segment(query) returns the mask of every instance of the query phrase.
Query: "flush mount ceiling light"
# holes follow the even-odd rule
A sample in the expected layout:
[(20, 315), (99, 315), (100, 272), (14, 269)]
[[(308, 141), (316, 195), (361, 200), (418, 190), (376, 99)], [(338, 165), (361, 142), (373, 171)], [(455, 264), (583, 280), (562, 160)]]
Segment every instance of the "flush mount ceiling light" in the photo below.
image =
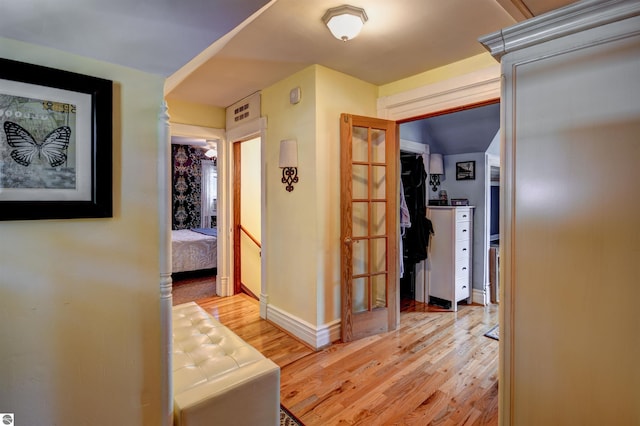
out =
[(350, 40), (358, 35), (368, 18), (364, 9), (348, 5), (345, 5), (329, 9), (328, 9), (322, 19), (336, 39), (344, 41)]

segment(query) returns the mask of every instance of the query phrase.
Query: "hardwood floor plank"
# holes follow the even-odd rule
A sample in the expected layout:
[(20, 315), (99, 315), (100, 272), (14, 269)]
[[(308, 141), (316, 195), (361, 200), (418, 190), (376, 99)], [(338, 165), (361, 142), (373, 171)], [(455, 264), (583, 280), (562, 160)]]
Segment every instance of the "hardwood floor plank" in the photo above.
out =
[(275, 326), (261, 319), (259, 315), (259, 303), (254, 299), (242, 293), (231, 297), (216, 297), (204, 299), (197, 301), (208, 313), (235, 332), (239, 336), (281, 367), (281, 368), (313, 352), (308, 346), (287, 334)]
[(498, 342), (482, 335), (498, 322), (498, 305), (480, 306), (475, 305), (461, 306), (456, 313), (418, 303), (403, 303), (400, 326), (398, 330), (348, 343), (339, 342), (316, 352), (272, 324), (259, 318), (259, 303), (243, 294), (225, 298), (214, 297), (197, 301), (207, 311), (281, 367), (281, 402), (308, 426), (355, 425), (498, 425), (498, 384), (497, 380)]

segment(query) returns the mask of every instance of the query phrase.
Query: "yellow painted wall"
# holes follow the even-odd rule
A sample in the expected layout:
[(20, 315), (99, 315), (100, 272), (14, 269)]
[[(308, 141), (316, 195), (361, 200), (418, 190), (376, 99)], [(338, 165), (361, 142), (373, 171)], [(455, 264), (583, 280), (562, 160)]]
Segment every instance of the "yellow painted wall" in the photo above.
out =
[(447, 65), (423, 72), (419, 74), (381, 86), (378, 93), (379, 97), (389, 96), (435, 83), (441, 81), (456, 77), (496, 65), (496, 60), (487, 52), (458, 61)]
[(175, 123), (214, 128), (224, 129), (226, 125), (225, 121), (226, 113), (224, 108), (172, 99), (168, 98), (167, 103), (171, 123)]
[(321, 325), (340, 318), (340, 163), (340, 142), (339, 119), (341, 113), (376, 117), (377, 86), (373, 85), (325, 67), (316, 66), (316, 79), (317, 94), (316, 103), (316, 174), (316, 203), (319, 212), (317, 226), (318, 246), (316, 256), (316, 271), (318, 283), (317, 294), (318, 301), (317, 324)]
[[(375, 115), (377, 87), (319, 65), (314, 65), (275, 84), (262, 92), (262, 112), (268, 121), (266, 150), (267, 184), (267, 235), (268, 241), (267, 274), (267, 287), (270, 304), (314, 325), (322, 325), (340, 317), (339, 208), (339, 117), (342, 112), (364, 115)], [(285, 191), (278, 162), (280, 140), (294, 138), (298, 141), (299, 182), (291, 193)], [(289, 103), (289, 90), (299, 86), (302, 92), (302, 101), (294, 106)]]
[(0, 222), (0, 412), (15, 412), (16, 425), (157, 425), (161, 423), (161, 372), (158, 226), (157, 143), (158, 115), (163, 93), (163, 81), (161, 77), (59, 51), (0, 38), (0, 57), (18, 60), (114, 80), (113, 173), (114, 218), (101, 219), (14, 221)]
[[(316, 209), (316, 127), (315, 116), (316, 104), (315, 67), (311, 66), (263, 90), (261, 97), (262, 115), (267, 117), (266, 147), (266, 189), (267, 193), (266, 214), (266, 231), (265, 240), (268, 244), (266, 263), (266, 278), (270, 304), (312, 324), (316, 322), (317, 301), (316, 296), (316, 280), (317, 216), (323, 213)], [(292, 192), (287, 192), (281, 181), (281, 170), (278, 166), (280, 141), (284, 139), (296, 139), (298, 146), (298, 161), (299, 181)], [(289, 91), (295, 87), (301, 87), (302, 99), (296, 106), (289, 103)]]

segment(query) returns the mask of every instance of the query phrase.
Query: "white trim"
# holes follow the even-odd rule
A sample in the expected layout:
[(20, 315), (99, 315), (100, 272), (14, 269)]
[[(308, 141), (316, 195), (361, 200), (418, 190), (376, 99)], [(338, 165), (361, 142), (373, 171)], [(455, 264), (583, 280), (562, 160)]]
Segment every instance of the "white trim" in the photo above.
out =
[(417, 154), (430, 155), (430, 146), (427, 144), (412, 141), (404, 139), (400, 139), (400, 151), (408, 152)]
[(489, 286), (487, 285), (486, 284), (485, 289), (479, 289), (473, 288), (472, 291), (472, 302), (475, 303), (482, 305), (487, 305), (490, 303), (489, 298)]
[[(486, 305), (489, 303), (490, 296), (489, 255), (489, 251), (491, 243), (490, 237), (491, 215), (491, 167), (496, 167), (500, 168), (500, 157), (492, 154), (485, 154), (485, 201), (485, 209), (484, 216), (485, 220), (483, 237), (484, 241), (483, 246), (484, 247), (482, 255), (483, 259), (484, 271), (482, 280), (484, 291), (483, 290), (484, 295), (482, 298), (483, 302), (477, 302)], [(500, 136), (500, 129), (499, 129), (496, 136)], [(476, 297), (472, 298), (476, 302)]]
[(484, 45), (495, 58), (500, 59), (504, 54), (515, 51), (544, 42), (579, 33), (589, 29), (636, 16), (640, 13), (640, 3), (636, 0), (583, 0), (538, 16), (531, 19), (479, 38), (479, 42)]
[(216, 280), (216, 295), (224, 297), (233, 295), (233, 289), (230, 284), (231, 282), (228, 276), (220, 277), (219, 274)]
[(233, 143), (252, 138), (258, 136), (261, 130), (266, 129), (266, 117), (260, 117), (244, 123), (234, 128), (227, 131), (227, 139)]
[(263, 293), (261, 293), (259, 297), (259, 300), (260, 318), (266, 319), (267, 317), (268, 303), (268, 295)]
[[(232, 295), (234, 278), (233, 273), (233, 218), (233, 144), (242, 141), (257, 137), (261, 138), (261, 162), (262, 166), (261, 187), (261, 282), (260, 299), (267, 303), (267, 285), (266, 281), (267, 273), (268, 245), (266, 229), (267, 224), (266, 205), (266, 167), (264, 167), (266, 155), (266, 135), (267, 121), (266, 117), (260, 117), (242, 124), (226, 133), (226, 140), (219, 149), (218, 155), (219, 197), (219, 204), (224, 206), (217, 211), (219, 224), (218, 231), (218, 251), (223, 253), (228, 269), (228, 281), (225, 288), (227, 292), (225, 296)], [(265, 318), (267, 313), (265, 308), (261, 306), (260, 313), (261, 318)], [(222, 228), (226, 232), (226, 238), (220, 238)], [(222, 239), (222, 248), (220, 244)]]
[(379, 98), (377, 102), (378, 116), (385, 119), (394, 120), (402, 120), (458, 107), (500, 98), (500, 64), (496, 65), (467, 74), (401, 93)]
[(267, 304), (267, 319), (292, 334), (299, 339), (316, 349), (323, 348), (340, 339), (340, 318), (317, 327), (308, 322), (270, 304)]
[(429, 290), (428, 287), (428, 263), (427, 258), (415, 264), (414, 270), (415, 276), (415, 292), (414, 297), (416, 301), (424, 303), (428, 303), (429, 296), (428, 295)]
[[(225, 130), (221, 129), (177, 123), (170, 123), (170, 132), (171, 136), (178, 136), (198, 138), (203, 138), (209, 140), (214, 140), (218, 142), (218, 169), (220, 169), (220, 155), (224, 148), (225, 136)], [(219, 296), (228, 296), (233, 293), (228, 291), (229, 274), (230, 268), (228, 264), (228, 250), (226, 253), (222, 247), (224, 243), (224, 239), (218, 237), (218, 245), (216, 265), (217, 265), (216, 288), (216, 294)], [(221, 188), (222, 186), (219, 177), (218, 182), (218, 198), (220, 205), (222, 199)], [(222, 229), (219, 222), (218, 227), (218, 235), (223, 235)], [(169, 219), (169, 229), (171, 229), (171, 219)], [(172, 192), (169, 185), (168, 193)], [(172, 167), (169, 165), (169, 172)], [(169, 218), (171, 214), (169, 210)], [(218, 219), (220, 218), (220, 211), (219, 214)]]
[(199, 138), (203, 138), (209, 140), (220, 140), (224, 139), (225, 131), (224, 129), (206, 127), (176, 123), (171, 123), (171, 136), (178, 136)]
[(160, 323), (161, 364), (163, 368), (160, 370), (161, 384), (161, 397), (162, 411), (161, 426), (172, 425), (173, 411), (172, 338), (172, 282), (171, 271), (172, 267), (171, 254), (171, 158), (170, 125), (166, 102), (162, 102), (158, 116), (158, 137), (157, 144), (158, 148), (157, 161), (158, 201), (159, 264)]

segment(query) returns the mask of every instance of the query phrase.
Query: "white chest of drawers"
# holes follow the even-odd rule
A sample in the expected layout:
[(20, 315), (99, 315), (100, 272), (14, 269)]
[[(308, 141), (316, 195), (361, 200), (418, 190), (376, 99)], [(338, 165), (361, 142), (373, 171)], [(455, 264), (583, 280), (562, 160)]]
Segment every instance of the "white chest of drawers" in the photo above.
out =
[(431, 238), (429, 256), (430, 260), (429, 279), (429, 296), (450, 302), (452, 310), (456, 311), (458, 302), (465, 299), (470, 299), (471, 294), (471, 276), (473, 233), (473, 207), (469, 206), (462, 207), (430, 206), (427, 210), (427, 216), (432, 222), (434, 233)]

